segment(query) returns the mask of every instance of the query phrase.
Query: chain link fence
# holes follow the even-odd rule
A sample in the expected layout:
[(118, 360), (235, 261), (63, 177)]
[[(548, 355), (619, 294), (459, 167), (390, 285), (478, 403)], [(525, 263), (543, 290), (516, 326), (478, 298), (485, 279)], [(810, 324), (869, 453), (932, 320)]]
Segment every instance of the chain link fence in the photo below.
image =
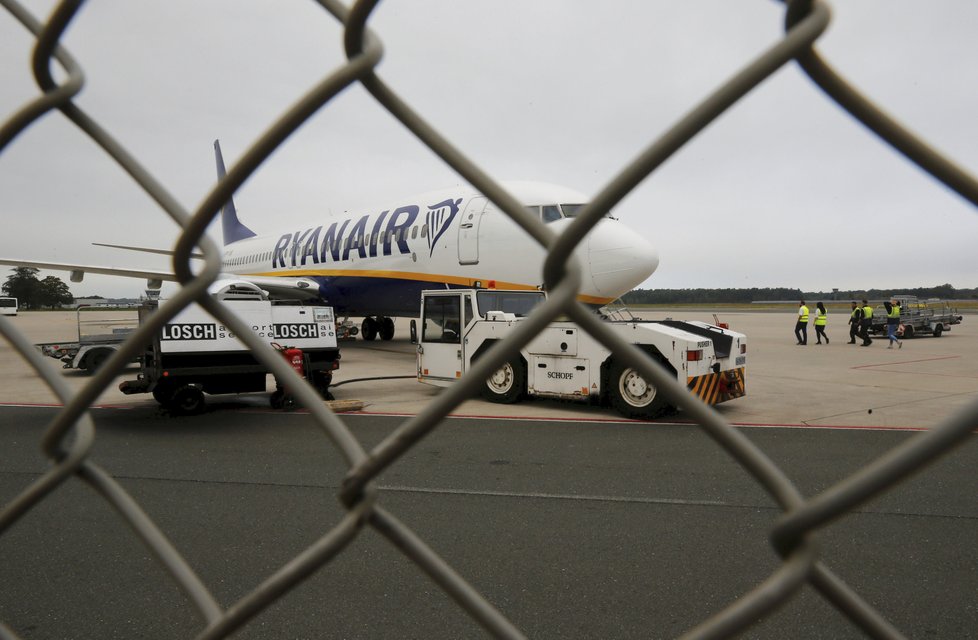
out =
[[(978, 205), (978, 182), (895, 123), (836, 74), (813, 48), (831, 20), (826, 4), (803, 0), (785, 3), (785, 37), (721, 86), (645, 150), (600, 191), (560, 237), (556, 237), (489, 176), (422, 119), (373, 71), (382, 57), (381, 39), (367, 28), (377, 1), (358, 2), (349, 8), (333, 0), (320, 0), (321, 8), (343, 24), (347, 63), (331, 72), (266, 130), (195, 211), (186, 211), (150, 173), (97, 122), (72, 100), (83, 87), (82, 69), (59, 40), (83, 2), (63, 1), (43, 24), (14, 0), (0, 0), (0, 4), (37, 37), (32, 69), (42, 93), (1, 124), (0, 151), (45, 114), (57, 109), (105, 151), (182, 229), (173, 266), (182, 286), (76, 394), (41, 362), (43, 356), (2, 316), (0, 331), (65, 404), (39, 440), (51, 468), (1, 508), (0, 535), (66, 482), (82, 482), (104, 499), (133, 530), (205, 620), (200, 638), (227, 637), (317, 571), (324, 570), (369, 526), (416, 565), (482, 627), (498, 638), (521, 638), (524, 634), (386, 508), (374, 480), (432, 431), (496, 369), (554, 319), (565, 314), (655, 383), (774, 499), (784, 513), (769, 533), (771, 545), (783, 560), (773, 573), (722, 611), (709, 616), (683, 637), (730, 638), (795, 597), (801, 587), (809, 584), (868, 637), (900, 638), (902, 634), (838, 577), (818, 555), (813, 536), (822, 527), (882, 493), (970, 437), (978, 421), (978, 401), (955, 416), (914, 437), (832, 487), (808, 500), (769, 458), (711, 408), (703, 404), (654, 361), (610, 332), (595, 315), (576, 301), (580, 275), (567, 267), (569, 255), (599, 220), (691, 138), (782, 66), (796, 62), (822, 91), (891, 146), (972, 203)], [(348, 86), (360, 84), (396, 119), (460, 175), (488, 197), (549, 252), (544, 271), (549, 300), (475, 365), (461, 380), (367, 452), (346, 424), (325, 406), (311, 387), (301, 383), (287, 363), (220, 303), (207, 296), (207, 287), (221, 271), (221, 251), (203, 233), (226, 201), (289, 135)], [(227, 610), (223, 608), (179, 552), (117, 481), (89, 458), (96, 438), (89, 406), (160, 327), (191, 302), (197, 302), (233, 330), (277, 377), (293, 380), (298, 398), (349, 466), (339, 497), (346, 515), (315, 542)], [(190, 256), (195, 250), (204, 253), (204, 266), (196, 276), (190, 269)], [(49, 71), (53, 60), (65, 71), (64, 81), (56, 81)], [(0, 620), (0, 639), (20, 637)]]

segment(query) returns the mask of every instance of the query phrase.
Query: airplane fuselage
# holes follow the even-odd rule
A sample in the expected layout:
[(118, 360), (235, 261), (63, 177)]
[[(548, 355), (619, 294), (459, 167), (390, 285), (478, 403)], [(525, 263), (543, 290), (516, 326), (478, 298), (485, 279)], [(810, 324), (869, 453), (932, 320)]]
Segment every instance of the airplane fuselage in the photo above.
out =
[[(317, 223), (275, 235), (254, 236), (226, 245), (224, 272), (242, 275), (307, 277), (319, 284), (319, 296), (343, 315), (417, 316), (421, 290), (445, 287), (494, 287), (512, 289), (537, 289), (543, 285), (542, 267), (547, 252), (484, 196), (464, 188), (425, 194), (365, 213), (330, 216)], [(643, 281), (655, 270), (658, 260), (651, 246), (616, 220), (604, 218), (574, 252), (584, 276), (579, 298), (590, 305), (606, 304)], [(583, 204), (581, 195), (557, 186), (527, 183), (512, 191), (520, 200), (543, 216), (549, 206), (558, 212)], [(550, 228), (559, 234), (572, 222), (568, 218), (551, 214)]]

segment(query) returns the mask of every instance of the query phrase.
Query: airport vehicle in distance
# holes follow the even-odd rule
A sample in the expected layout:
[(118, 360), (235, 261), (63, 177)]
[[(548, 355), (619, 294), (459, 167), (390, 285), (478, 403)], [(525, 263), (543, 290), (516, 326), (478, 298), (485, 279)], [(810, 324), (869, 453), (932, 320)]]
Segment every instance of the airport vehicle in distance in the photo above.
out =
[(77, 340), (73, 340), (50, 343), (42, 343), (35, 345), (44, 355), (60, 360), (64, 369), (75, 369), (91, 373), (95, 373), (138, 325), (138, 317), (136, 311), (107, 311), (96, 314), (91, 312), (96, 308), (83, 304), (76, 309)]
[[(486, 380), (481, 391), (483, 397), (492, 402), (513, 403), (528, 395), (609, 403), (619, 412), (628, 418), (651, 419), (675, 410), (668, 400), (634, 368), (617, 360), (607, 348), (569, 320), (552, 322), (514, 357)], [(537, 304), (545, 300), (543, 292), (480, 289), (424, 291), (421, 304), (421, 334), (417, 349), (417, 375), (419, 382), (446, 387), (462, 376), (468, 368), (497, 341), (509, 335)], [(704, 402), (712, 405), (745, 396), (746, 336), (723, 327), (696, 321), (650, 321), (632, 320), (606, 320), (613, 331), (660, 362)]]
[[(198, 414), (205, 406), (204, 394), (225, 394), (266, 391), (268, 369), (231, 330), (195, 303), (182, 310), (156, 334), (140, 358), (141, 371), (136, 379), (122, 382), (119, 387), (124, 394), (151, 393), (158, 402), (174, 414)], [(331, 399), (329, 391), (333, 371), (338, 369), (340, 356), (336, 338), (333, 309), (325, 306), (308, 306), (295, 301), (269, 300), (266, 292), (248, 281), (219, 280), (210, 286), (211, 295), (220, 300), (239, 318), (247, 323), (258, 336), (281, 350), (293, 368), (307, 379), (324, 399)], [(274, 408), (291, 408), (291, 396), (280, 382), (270, 398)], [(142, 322), (158, 308), (158, 301), (151, 301), (139, 308)]]
[[(958, 314), (948, 301), (937, 299), (920, 300), (916, 297), (911, 295), (900, 295), (890, 298), (899, 301), (901, 308), (900, 323), (903, 327), (903, 338), (912, 338), (918, 335), (929, 334), (935, 337), (940, 337), (943, 332), (950, 331), (952, 325), (959, 324), (962, 320), (962, 315)], [(885, 308), (881, 303), (874, 311), (873, 322), (871, 328), (872, 334), (886, 334), (887, 329), (886, 325), (887, 317)]]
[(18, 311), (18, 299), (14, 297), (0, 297), (0, 315), (7, 315), (16, 316)]

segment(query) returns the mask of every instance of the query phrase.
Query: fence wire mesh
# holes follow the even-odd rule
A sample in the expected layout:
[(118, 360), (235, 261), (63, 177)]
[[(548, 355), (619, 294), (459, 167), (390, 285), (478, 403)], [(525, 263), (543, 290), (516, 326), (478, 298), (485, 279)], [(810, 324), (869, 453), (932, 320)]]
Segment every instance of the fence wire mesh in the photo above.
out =
[[(703, 128), (785, 64), (797, 62), (820, 89), (883, 140), (973, 204), (978, 205), (978, 182), (868, 102), (821, 59), (814, 46), (831, 21), (825, 3), (804, 0), (786, 3), (784, 37), (711, 94), (616, 175), (558, 238), (527, 213), (517, 200), (418, 115), (375, 71), (382, 52), (381, 39), (367, 28), (377, 2), (359, 1), (349, 8), (333, 0), (320, 0), (321, 7), (343, 25), (347, 63), (326, 75), (257, 139), (195, 211), (186, 211), (141, 163), (73, 100), (84, 84), (82, 69), (59, 41), (83, 2), (63, 1), (43, 23), (14, 0), (0, 0), (0, 4), (37, 38), (32, 67), (42, 93), (8, 118), (0, 130), (0, 151), (41, 117), (56, 109), (101, 147), (182, 229), (173, 265), (182, 288), (140, 327), (78, 393), (72, 393), (12, 323), (0, 317), (0, 331), (65, 404), (39, 440), (50, 470), (1, 507), (0, 535), (65, 483), (82, 482), (104, 499), (129, 526), (197, 610), (204, 622), (199, 638), (222, 638), (231, 635), (315, 572), (324, 571), (369, 526), (416, 565), (482, 627), (498, 638), (521, 638), (524, 634), (386, 507), (374, 481), (434, 429), (496, 369), (560, 314), (568, 316), (659, 387), (774, 499), (784, 513), (769, 533), (771, 544), (783, 561), (767, 578), (718, 613), (704, 612), (704, 620), (683, 638), (728, 638), (743, 632), (764, 615), (783, 606), (808, 584), (869, 637), (899, 638), (903, 635), (821, 560), (813, 539), (820, 528), (888, 489), (970, 437), (978, 418), (978, 402), (908, 441), (827, 490), (807, 499), (768, 457), (712, 409), (699, 401), (653, 360), (618, 337), (576, 300), (580, 275), (567, 267), (570, 254), (604, 215)], [(475, 186), (549, 252), (544, 272), (549, 299), (453, 386), (368, 452), (343, 420), (326, 408), (312, 388), (302, 383), (286, 362), (224, 306), (207, 295), (207, 287), (221, 272), (221, 252), (203, 233), (223, 204), (285, 139), (347, 87), (360, 84), (387, 111), (466, 180)], [(297, 396), (349, 467), (339, 498), (347, 513), (315, 542), (229, 608), (222, 608), (207, 585), (119, 482), (90, 459), (96, 435), (89, 407), (159, 328), (191, 302), (199, 303), (238, 334), (275, 376), (293, 381)], [(189, 265), (192, 251), (204, 253), (204, 267), (195, 276)], [(0, 638), (19, 638), (18, 633), (0, 621)], [(53, 61), (65, 71), (65, 78), (57, 82), (50, 72)]]

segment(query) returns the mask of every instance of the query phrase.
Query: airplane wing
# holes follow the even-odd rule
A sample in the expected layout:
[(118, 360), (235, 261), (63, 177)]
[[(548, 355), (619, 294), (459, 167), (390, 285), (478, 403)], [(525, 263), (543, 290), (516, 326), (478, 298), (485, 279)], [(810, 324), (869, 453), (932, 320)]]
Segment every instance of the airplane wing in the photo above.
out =
[[(6, 259), (0, 258), (0, 265), (9, 265), (15, 267), (29, 267), (46, 270), (69, 271), (71, 282), (82, 282), (85, 273), (142, 279), (146, 279), (148, 288), (155, 289), (161, 288), (162, 282), (178, 282), (176, 276), (171, 272), (132, 269), (102, 266)], [(301, 299), (315, 299), (319, 297), (319, 284), (310, 278), (290, 277), (256, 276), (239, 274), (221, 273), (218, 278), (251, 282), (265, 290), (274, 298)]]
[(9, 265), (15, 267), (28, 267), (46, 270), (65, 271), (70, 272), (70, 278), (72, 282), (81, 282), (85, 273), (146, 279), (149, 288), (160, 288), (162, 281), (177, 281), (176, 276), (171, 272), (140, 270), (91, 265), (83, 265), (25, 260), (0, 259), (0, 265)]
[[(173, 250), (131, 246), (93, 242), (92, 245), (140, 252), (171, 256), (175, 254)], [(198, 252), (193, 252), (190, 257), (203, 259), (204, 255)]]

